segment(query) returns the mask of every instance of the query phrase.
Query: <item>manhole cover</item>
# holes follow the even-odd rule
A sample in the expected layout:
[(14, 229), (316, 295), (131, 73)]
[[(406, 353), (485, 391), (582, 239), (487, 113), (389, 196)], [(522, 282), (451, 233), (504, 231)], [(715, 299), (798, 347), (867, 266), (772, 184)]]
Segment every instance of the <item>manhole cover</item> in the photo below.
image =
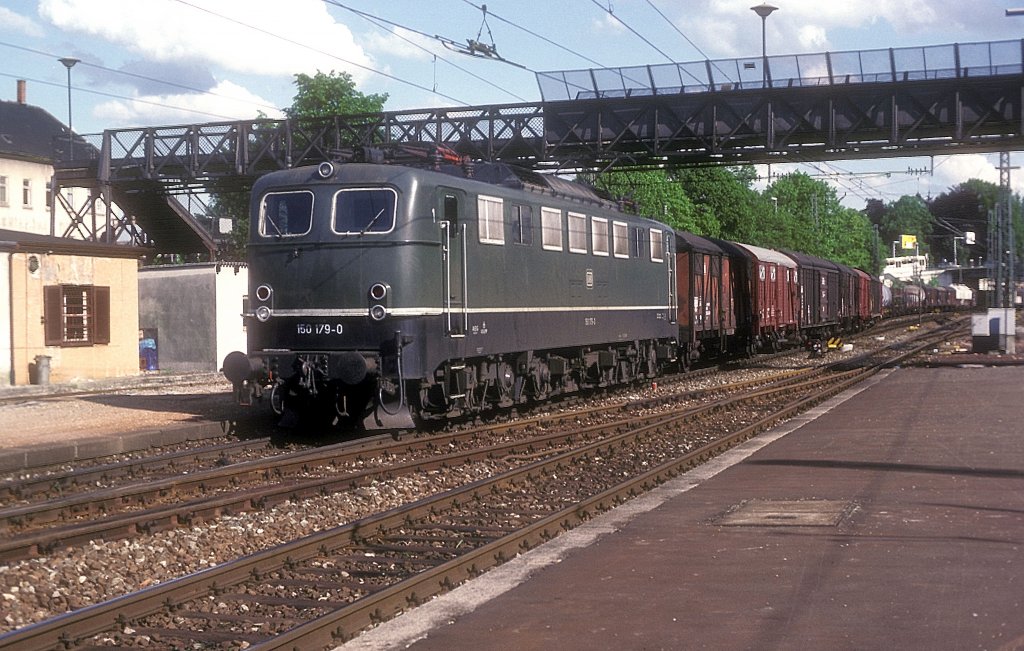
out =
[(828, 500), (794, 500), (790, 501), (752, 500), (740, 504), (733, 508), (718, 520), (716, 524), (734, 526), (836, 526), (853, 508), (852, 502)]

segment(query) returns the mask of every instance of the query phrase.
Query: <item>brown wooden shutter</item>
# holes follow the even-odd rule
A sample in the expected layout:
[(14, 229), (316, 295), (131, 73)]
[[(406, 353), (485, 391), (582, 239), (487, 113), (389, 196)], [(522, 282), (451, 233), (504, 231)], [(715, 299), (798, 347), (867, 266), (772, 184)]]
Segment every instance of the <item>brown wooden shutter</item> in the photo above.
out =
[(93, 339), (93, 343), (98, 344), (109, 344), (110, 340), (110, 326), (111, 322), (110, 313), (110, 287), (97, 286), (92, 288), (95, 308), (92, 315), (94, 319), (95, 327)]
[(45, 345), (52, 346), (62, 345), (63, 338), (62, 315), (62, 288), (58, 285), (44, 286), (44, 312), (43, 317)]

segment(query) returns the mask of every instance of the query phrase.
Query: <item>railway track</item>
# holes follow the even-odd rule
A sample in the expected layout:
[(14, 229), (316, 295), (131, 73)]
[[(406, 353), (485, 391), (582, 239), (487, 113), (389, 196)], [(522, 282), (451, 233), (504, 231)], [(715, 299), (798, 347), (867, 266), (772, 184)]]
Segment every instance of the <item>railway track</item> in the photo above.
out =
[(538, 437), (440, 455), (441, 468), (485, 458), (492, 463), (513, 459), (493, 476), (194, 574), (37, 624), (0, 637), (0, 649), (143, 645), (152, 648), (206, 648), (224, 643), (257, 645), (261, 648), (319, 648), (347, 639), (363, 629), (550, 538), (584, 520), (699, 463), (921, 349), (935, 345), (932, 337), (914, 347), (876, 355), (844, 370), (805, 372), (768, 385), (694, 401), (679, 409), (661, 409), (649, 401), (623, 418), (594, 418), (582, 412), (570, 417), (588, 425), (571, 429), (573, 440), (544, 420), (521, 424), (524, 429), (551, 428), (550, 439)]
[[(595, 407), (517, 420), (513, 423), (465, 429), (460, 433), (404, 438), (396, 443), (385, 434), (317, 449), (304, 449), (290, 453), (269, 445), (269, 439), (235, 442), (54, 474), (47, 473), (0, 485), (0, 498), (15, 503), (0, 509), (0, 531), (8, 535), (0, 544), (0, 561), (43, 555), (61, 547), (96, 540), (130, 537), (181, 526), (190, 526), (227, 514), (265, 508), (279, 503), (362, 486), (384, 478), (455, 462), (445, 456), (423, 463), (442, 449), (451, 451), (457, 446), (478, 445), (482, 437), (519, 439), (522, 435), (511, 433), (537, 427), (561, 426), (564, 421), (573, 426), (582, 419), (612, 418), (621, 413), (626, 420), (636, 418), (635, 414), (685, 399), (693, 399), (818, 371), (808, 369), (777, 372), (771, 379), (764, 378), (696, 391), (676, 391), (664, 383), (659, 395), (637, 400), (604, 402)], [(685, 374), (676, 384), (688, 385), (693, 379), (714, 374), (716, 367)], [(548, 433), (539, 439), (552, 439), (562, 435)]]
[[(56, 491), (39, 491), (41, 479), (32, 481), (34, 503), (0, 509), (0, 532), (7, 534), (0, 542), (0, 560), (8, 561), (50, 553), (57, 548), (102, 539), (117, 539), (211, 520), (223, 514), (266, 508), (284, 501), (310, 498), (416, 472), (424, 472), (489, 458), (516, 458), (595, 436), (604, 422), (620, 427), (646, 420), (659, 411), (685, 400), (707, 400), (752, 386), (794, 382), (798, 377), (822, 370), (777, 372), (773, 377), (726, 384), (711, 388), (684, 392), (666, 391), (641, 399), (613, 402), (586, 409), (540, 416), (456, 432), (396, 441), (386, 437), (376, 437), (230, 464), (206, 463), (183, 474), (126, 483), (108, 488), (77, 492), (66, 497), (54, 496), (63, 492), (63, 479), (55, 480)], [(192, 456), (178, 452), (156, 463), (162, 470)], [(202, 455), (202, 460), (226, 458), (214, 449)], [(93, 469), (87, 476), (108, 478), (108, 470)], [(86, 487), (88, 482), (79, 479), (75, 486)], [(599, 423), (588, 428), (580, 425), (585, 422)], [(139, 462), (127, 464), (134, 469)]]

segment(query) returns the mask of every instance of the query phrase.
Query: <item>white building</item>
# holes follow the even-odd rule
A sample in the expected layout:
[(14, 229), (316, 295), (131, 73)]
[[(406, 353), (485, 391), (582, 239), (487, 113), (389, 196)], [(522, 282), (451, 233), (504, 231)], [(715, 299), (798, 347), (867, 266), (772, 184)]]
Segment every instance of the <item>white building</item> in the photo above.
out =
[(19, 79), (17, 87), (17, 102), (0, 101), (0, 229), (39, 234), (51, 234), (51, 221), (53, 161), (55, 149), (69, 135), (65, 125), (44, 110), (26, 103), (25, 81)]

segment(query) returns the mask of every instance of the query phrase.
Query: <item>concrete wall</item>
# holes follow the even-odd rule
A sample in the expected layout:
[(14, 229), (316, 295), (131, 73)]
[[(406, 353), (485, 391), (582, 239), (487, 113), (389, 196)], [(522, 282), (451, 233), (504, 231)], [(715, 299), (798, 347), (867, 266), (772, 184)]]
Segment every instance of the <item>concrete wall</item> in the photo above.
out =
[[(138, 262), (132, 258), (100, 258), (80, 255), (15, 252), (9, 256), (10, 271), (11, 331), (11, 384), (29, 384), (29, 370), (38, 355), (50, 356), (50, 383), (61, 383), (138, 374)], [(110, 343), (79, 346), (45, 346), (43, 287), (62, 284), (105, 286), (110, 287)], [(33, 271), (28, 262), (34, 257), (39, 266)]]
[(214, 263), (173, 266), (157, 266), (140, 270), (139, 286), (140, 328), (148, 334), (155, 329), (159, 370), (170, 372), (213, 372), (219, 370), (224, 355), (233, 350), (245, 350), (245, 336), (241, 318), (242, 298), (247, 290), (247, 270), (224, 265), (219, 271)]

